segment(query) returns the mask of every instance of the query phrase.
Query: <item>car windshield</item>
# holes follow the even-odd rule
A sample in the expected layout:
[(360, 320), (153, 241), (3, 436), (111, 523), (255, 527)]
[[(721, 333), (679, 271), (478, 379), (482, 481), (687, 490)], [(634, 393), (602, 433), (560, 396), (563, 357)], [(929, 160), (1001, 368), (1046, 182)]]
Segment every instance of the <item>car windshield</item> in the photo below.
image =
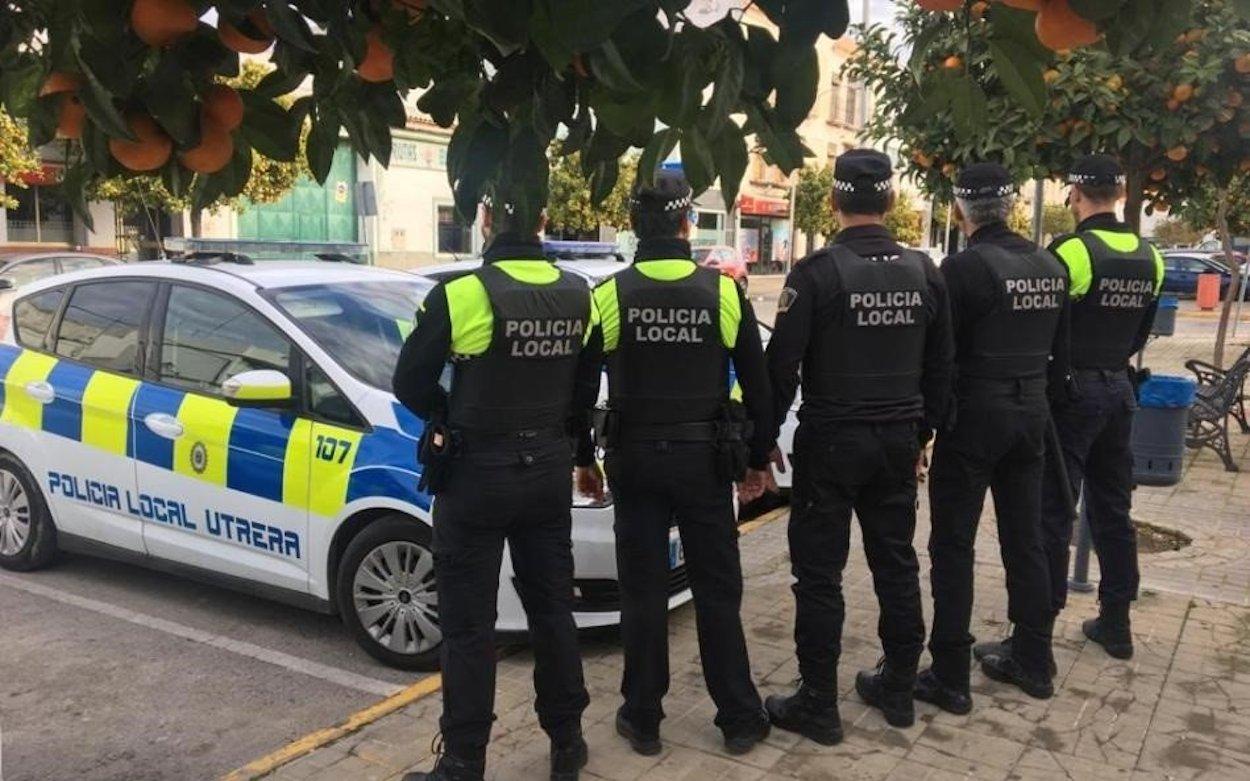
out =
[(393, 373), (403, 341), (412, 330), (414, 316), (420, 302), (431, 287), (429, 282), (415, 278), (411, 280), (394, 280), (309, 285), (279, 289), (271, 294), (272, 300), (341, 365), (357, 378), (379, 389), (390, 390)]

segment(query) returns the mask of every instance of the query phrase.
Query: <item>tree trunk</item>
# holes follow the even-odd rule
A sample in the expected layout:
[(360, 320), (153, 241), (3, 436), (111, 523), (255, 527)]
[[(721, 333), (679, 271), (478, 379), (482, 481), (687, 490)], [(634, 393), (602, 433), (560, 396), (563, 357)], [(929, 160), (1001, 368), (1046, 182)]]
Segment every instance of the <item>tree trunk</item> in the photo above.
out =
[(1241, 270), (1234, 255), (1231, 233), (1229, 229), (1228, 214), (1230, 196), (1227, 187), (1220, 189), (1218, 193), (1218, 204), (1216, 214), (1216, 226), (1223, 248), (1225, 260), (1230, 269), (1230, 282), (1222, 306), (1214, 350), (1213, 363), (1222, 368), (1224, 363), (1225, 342), (1234, 304), (1241, 292)]
[(1126, 190), (1125, 221), (1135, 233), (1140, 234), (1140, 228), (1142, 217), (1142, 211), (1145, 198), (1145, 181), (1148, 174), (1145, 170), (1141, 146), (1134, 144), (1129, 153), (1129, 158), (1126, 173)]
[(816, 249), (815, 231), (810, 230), (805, 231), (806, 241), (806, 254), (811, 255)]
[(200, 238), (202, 233), (202, 211), (197, 209), (192, 209), (190, 212), (190, 221), (191, 233), (193, 238)]

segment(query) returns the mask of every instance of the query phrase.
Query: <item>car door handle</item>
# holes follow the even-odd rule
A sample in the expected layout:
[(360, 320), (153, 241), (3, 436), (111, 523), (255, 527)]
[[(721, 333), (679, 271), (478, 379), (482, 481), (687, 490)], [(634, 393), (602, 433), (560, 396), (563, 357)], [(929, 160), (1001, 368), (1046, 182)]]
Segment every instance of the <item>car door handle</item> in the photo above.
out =
[(184, 426), (176, 417), (163, 413), (150, 413), (144, 419), (144, 423), (152, 432), (161, 437), (172, 440), (179, 438), (184, 434)]
[(52, 385), (45, 381), (32, 381), (27, 383), (24, 387), (26, 394), (37, 401), (42, 404), (48, 404), (54, 401), (56, 396), (55, 391)]

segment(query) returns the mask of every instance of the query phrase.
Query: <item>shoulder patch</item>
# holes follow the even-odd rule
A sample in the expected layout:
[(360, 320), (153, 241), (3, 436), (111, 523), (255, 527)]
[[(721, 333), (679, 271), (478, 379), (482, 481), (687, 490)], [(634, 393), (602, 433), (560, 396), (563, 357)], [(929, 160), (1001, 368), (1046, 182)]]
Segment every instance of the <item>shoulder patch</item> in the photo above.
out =
[(798, 291), (790, 287), (784, 287), (779, 295), (777, 309), (778, 314), (784, 313), (788, 311), (796, 300), (798, 296)]

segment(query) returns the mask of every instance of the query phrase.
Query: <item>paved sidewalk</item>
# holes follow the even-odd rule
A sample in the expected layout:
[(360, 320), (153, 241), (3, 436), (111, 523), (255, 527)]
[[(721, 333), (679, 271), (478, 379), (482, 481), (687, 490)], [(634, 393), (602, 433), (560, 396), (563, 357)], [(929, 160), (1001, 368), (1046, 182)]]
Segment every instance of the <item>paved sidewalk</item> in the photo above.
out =
[[(1115, 661), (1083, 640), (1079, 622), (1097, 611), (1093, 596), (1074, 594), (1057, 628), (1058, 693), (1051, 701), (1036, 701), (974, 673), (975, 710), (959, 718), (919, 704), (917, 725), (897, 731), (860, 703), (852, 689), (855, 670), (874, 666), (878, 658), (876, 601), (856, 530), (845, 580), (847, 609), (841, 680), (845, 743), (829, 750), (779, 730), (747, 757), (731, 758), (723, 753), (699, 667), (692, 608), (681, 608), (670, 617), (673, 684), (665, 704), (664, 753), (651, 759), (634, 755), (614, 733), (612, 719), (619, 700), (620, 655), (611, 638), (585, 641), (585, 669), (593, 700), (584, 720), (592, 758), (583, 779), (626, 780), (870, 779), (910, 781), (949, 779), (1250, 779), (1250, 472), (1230, 474), (1210, 452), (1188, 457), (1184, 483), (1173, 489), (1138, 489), (1134, 516), (1191, 535), (1194, 544), (1181, 551), (1142, 556), (1144, 590), (1133, 615), (1138, 655), (1130, 662)], [(764, 694), (787, 691), (797, 676), (792, 644), (793, 612), (784, 516), (742, 538), (746, 591), (743, 611), (755, 671)], [(427, 766), (441, 702), (436, 694), (412, 704), (277, 770), (271, 779), (394, 779), (410, 768)], [(501, 661), (496, 724), (487, 777), (501, 780), (546, 779), (547, 743), (532, 712), (531, 659), (524, 650)], [(983, 639), (1001, 636), (1006, 622), (1006, 598), (989, 506), (979, 539), (974, 634)], [(1149, 363), (1159, 371), (1176, 371), (1186, 355), (1204, 356), (1206, 341), (1179, 339), (1151, 347)], [(923, 498), (917, 540), (921, 553), (926, 612), (928, 616), (927, 503)], [(1234, 443), (1241, 462), (1250, 470), (1250, 437), (1237, 434)]]

